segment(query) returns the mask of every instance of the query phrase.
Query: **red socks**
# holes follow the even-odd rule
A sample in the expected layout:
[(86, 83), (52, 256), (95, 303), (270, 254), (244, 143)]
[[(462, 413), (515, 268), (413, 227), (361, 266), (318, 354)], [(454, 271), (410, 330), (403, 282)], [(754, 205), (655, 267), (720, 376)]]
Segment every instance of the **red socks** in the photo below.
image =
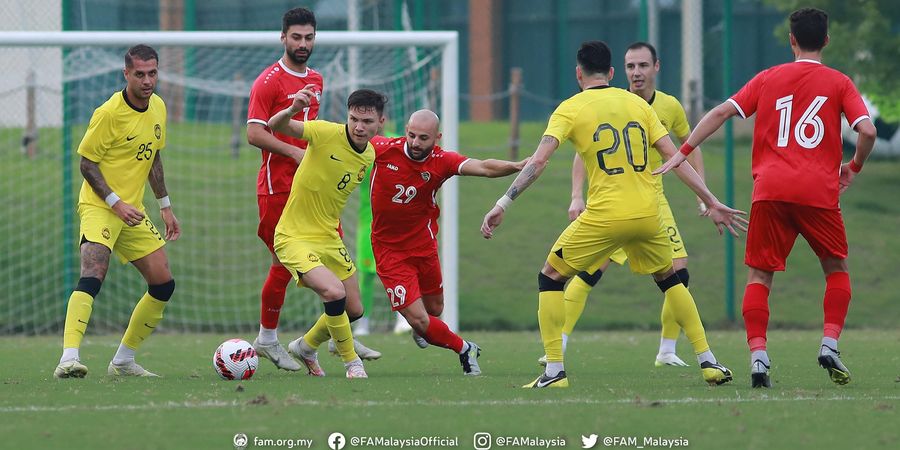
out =
[(769, 317), (768, 298), (769, 294), (769, 290), (765, 285), (757, 283), (751, 283), (746, 286), (743, 301), (742, 309), (747, 336), (747, 340), (751, 351), (766, 350), (766, 335)]
[(454, 350), (457, 353), (461, 352), (464, 346), (464, 342), (461, 337), (451, 331), (444, 321), (434, 316), (429, 316), (429, 324), (424, 336), (425, 340), (431, 344)]
[(288, 270), (282, 266), (272, 265), (270, 269), (269, 273), (265, 281), (261, 294), (261, 308), (260, 323), (264, 328), (273, 329), (277, 328), (281, 309), (284, 302), (287, 284), (291, 280), (292, 276)]
[(851, 295), (851, 287), (849, 274), (845, 272), (835, 272), (826, 276), (826, 288), (823, 302), (824, 316), (824, 336), (836, 339), (840, 336), (848, 312)]

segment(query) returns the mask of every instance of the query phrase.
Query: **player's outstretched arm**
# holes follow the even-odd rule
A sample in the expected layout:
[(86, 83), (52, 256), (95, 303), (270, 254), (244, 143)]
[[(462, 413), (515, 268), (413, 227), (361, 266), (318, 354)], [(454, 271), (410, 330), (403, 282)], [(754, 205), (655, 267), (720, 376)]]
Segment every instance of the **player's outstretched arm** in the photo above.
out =
[(586, 170), (583, 161), (579, 153), (575, 153), (572, 170), (572, 181), (571, 202), (568, 211), (568, 216), (570, 221), (574, 221), (586, 208), (583, 192), (583, 187), (586, 176)]
[(721, 104), (710, 111), (704, 116), (687, 139), (683, 143), (679, 152), (672, 156), (659, 168), (652, 173), (656, 175), (664, 174), (676, 167), (680, 166), (687, 158), (690, 153), (723, 125), (725, 121), (739, 113), (732, 102), (726, 101)]
[(846, 191), (852, 183), (855, 177), (861, 170), (864, 163), (873, 150), (877, 131), (873, 123), (868, 119), (863, 119), (856, 125), (855, 130), (859, 133), (857, 139), (856, 151), (850, 162), (846, 163), (841, 166), (840, 177), (839, 181), (841, 194)]
[(275, 114), (268, 122), (268, 127), (276, 132), (298, 138), (303, 138), (304, 122), (291, 119), (292, 117), (310, 105), (312, 99), (315, 95), (312, 89), (312, 85), (308, 85), (297, 92), (291, 105), (287, 108)]
[(134, 226), (139, 224), (144, 218), (144, 214), (138, 209), (122, 200), (112, 191), (101, 172), (98, 163), (84, 157), (82, 157), (80, 163), (80, 170), (84, 178), (99, 197), (105, 199), (114, 213), (129, 226)]
[(559, 146), (559, 142), (555, 137), (544, 135), (535, 153), (531, 156), (504, 196), (500, 198), (492, 209), (486, 214), (481, 227), (482, 236), (490, 240), (494, 229), (498, 227), (502, 221), (504, 211), (510, 207), (513, 201), (539, 177), (549, 162), (549, 159)]
[(462, 167), (460, 171), (460, 175), (467, 176), (477, 176), (491, 178), (503, 177), (521, 171), (528, 161), (528, 157), (524, 160), (516, 162), (510, 161), (493, 159), (479, 160), (470, 158)]
[(181, 233), (180, 228), (180, 224), (173, 212), (170, 200), (168, 196), (167, 189), (165, 185), (163, 165), (161, 159), (160, 153), (157, 152), (153, 161), (148, 178), (149, 183), (159, 203), (161, 216), (165, 225), (165, 239), (171, 241), (177, 240)]
[[(709, 215), (721, 235), (724, 226), (736, 237), (740, 236), (734, 228), (746, 231), (747, 220), (738, 215), (745, 215), (745, 212), (728, 207), (723, 204), (713, 195), (690, 164), (675, 167), (674, 170), (678, 177), (701, 198), (708, 208)], [(653, 145), (661, 154), (672, 159), (675, 154), (681, 154), (675, 150), (674, 144), (668, 136), (664, 136)]]
[(305, 152), (305, 150), (280, 140), (267, 130), (263, 124), (259, 123), (249, 123), (247, 126), (247, 139), (249, 144), (264, 150), (294, 159), (299, 164)]

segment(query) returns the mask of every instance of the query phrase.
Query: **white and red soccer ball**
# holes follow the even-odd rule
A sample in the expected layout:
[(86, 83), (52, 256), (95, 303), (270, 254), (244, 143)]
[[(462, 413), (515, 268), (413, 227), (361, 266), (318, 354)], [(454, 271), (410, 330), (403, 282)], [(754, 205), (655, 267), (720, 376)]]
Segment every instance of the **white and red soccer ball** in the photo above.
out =
[(251, 344), (246, 341), (239, 339), (231, 339), (222, 343), (216, 350), (213, 357), (213, 364), (216, 371), (220, 377), (226, 380), (246, 380), (251, 378), (255, 372), (258, 366), (258, 356), (256, 351)]

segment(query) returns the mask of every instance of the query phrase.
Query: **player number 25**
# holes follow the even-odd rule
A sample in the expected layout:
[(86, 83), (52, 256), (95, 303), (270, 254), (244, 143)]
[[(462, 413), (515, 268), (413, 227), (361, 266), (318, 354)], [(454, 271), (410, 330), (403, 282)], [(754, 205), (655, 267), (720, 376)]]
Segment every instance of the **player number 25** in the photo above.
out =
[[(603, 123), (598, 126), (593, 136), (593, 142), (599, 142), (603, 133), (607, 130), (612, 136), (612, 144), (605, 148), (598, 150), (596, 155), (599, 166), (609, 176), (625, 173), (623, 167), (607, 167), (604, 159), (604, 155), (611, 155), (617, 152), (623, 140), (628, 162), (633, 168), (635, 172), (640, 172), (644, 171), (647, 165), (648, 155), (648, 143), (646, 132), (638, 122), (631, 121), (621, 131), (622, 138), (620, 141), (620, 132), (609, 123)], [(630, 133), (633, 129), (639, 131), (642, 143), (642, 156), (641, 158), (642, 164), (636, 164), (633, 151)]]
[[(824, 96), (817, 96), (810, 104), (805, 111), (794, 128), (794, 139), (801, 146), (807, 149), (811, 149), (815, 148), (820, 144), (824, 137), (824, 125), (821, 119), (817, 114), (828, 98)], [(790, 122), (793, 104), (793, 95), (790, 95), (777, 99), (775, 103), (775, 109), (780, 112), (777, 146), (781, 148), (787, 147), (790, 133)], [(807, 136), (808, 126), (812, 128), (812, 136)]]
[(395, 203), (404, 204), (408, 204), (416, 196), (417, 192), (415, 186), (406, 187), (397, 183), (394, 187), (399, 191), (393, 196), (392, 201)]

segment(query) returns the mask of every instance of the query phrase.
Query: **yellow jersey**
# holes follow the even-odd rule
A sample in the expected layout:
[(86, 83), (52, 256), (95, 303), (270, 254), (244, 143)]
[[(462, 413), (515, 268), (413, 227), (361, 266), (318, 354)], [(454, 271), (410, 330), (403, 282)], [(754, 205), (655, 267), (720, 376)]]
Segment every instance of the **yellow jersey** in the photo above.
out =
[(544, 134), (555, 138), (561, 143), (570, 139), (584, 162), (589, 183), (586, 213), (604, 220), (622, 220), (646, 217), (658, 214), (658, 195), (655, 185), (656, 181), (649, 166), (649, 148), (659, 139), (666, 136), (667, 132), (654, 111), (644, 99), (623, 89), (607, 86), (600, 86), (584, 90), (561, 103), (553, 113)]
[[(129, 103), (124, 90), (114, 94), (104, 103), (94, 111), (85, 134), (77, 150), (78, 154), (98, 164), (100, 171), (110, 188), (125, 202), (143, 211), (143, 198), (147, 178), (156, 154), (166, 146), (166, 107), (162, 99), (156, 94), (152, 95), (146, 110), (141, 110)], [(86, 204), (109, 209), (104, 199), (98, 196), (88, 182), (84, 180), (79, 195), (79, 204)]]
[[(680, 103), (675, 97), (661, 91), (656, 90), (648, 102), (655, 112), (663, 126), (677, 137), (685, 137), (690, 134), (690, 129), (683, 106)], [(662, 155), (655, 149), (650, 154), (650, 171), (655, 170), (661, 166), (663, 161)], [(663, 184), (662, 177), (655, 177), (658, 191), (663, 193)]]
[(310, 143), (294, 176), (289, 197), (276, 229), (276, 242), (282, 236), (307, 240), (326, 238), (339, 239), (337, 231), (341, 213), (352, 191), (363, 181), (368, 167), (372, 165), (375, 155), (374, 149), (371, 143), (367, 143), (365, 148), (360, 151), (351, 143), (346, 125), (319, 120), (305, 122), (302, 138)]

